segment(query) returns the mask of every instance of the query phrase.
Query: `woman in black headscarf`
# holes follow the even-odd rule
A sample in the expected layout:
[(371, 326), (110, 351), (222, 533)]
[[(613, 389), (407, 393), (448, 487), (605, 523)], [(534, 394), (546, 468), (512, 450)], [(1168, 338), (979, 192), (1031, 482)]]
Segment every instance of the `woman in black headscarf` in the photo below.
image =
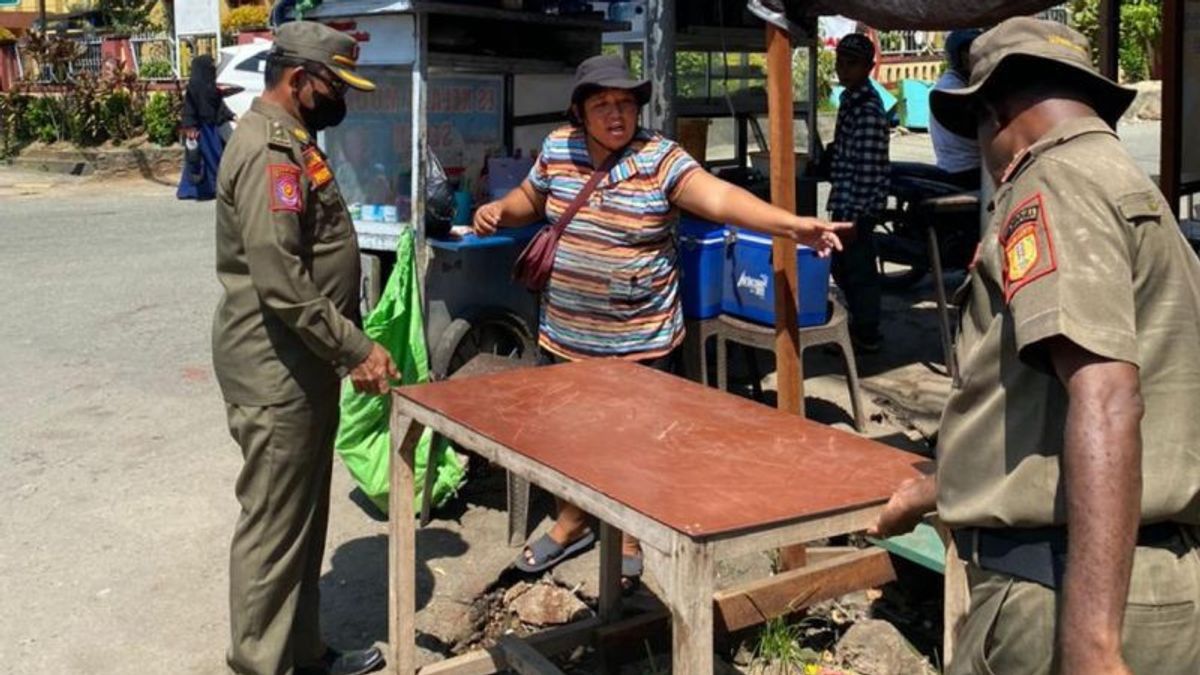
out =
[(216, 191), (216, 175), (225, 144), (220, 127), (236, 117), (224, 103), (216, 84), (216, 66), (210, 55), (200, 55), (193, 58), (190, 77), (183, 100), (182, 128), (184, 133), (186, 150), (183, 172), (177, 193), (177, 198), (203, 200), (214, 199)]

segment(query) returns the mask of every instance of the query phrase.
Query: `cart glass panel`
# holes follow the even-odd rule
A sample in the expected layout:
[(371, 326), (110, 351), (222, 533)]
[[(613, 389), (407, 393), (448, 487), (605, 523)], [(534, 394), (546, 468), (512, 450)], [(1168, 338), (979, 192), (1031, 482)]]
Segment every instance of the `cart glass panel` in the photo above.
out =
[[(348, 114), (342, 125), (325, 133), (325, 145), (342, 191), (356, 221), (389, 223), (406, 222), (411, 219), (412, 133), (412, 73), (408, 67), (370, 67), (361, 69), (362, 74), (376, 82), (377, 88), (372, 94), (353, 91), (348, 94)], [(487, 155), (502, 152), (504, 140), (503, 78), (497, 76), (440, 74), (430, 76), (427, 92), (427, 135), (429, 147), (438, 157), (456, 187), (465, 182), (468, 189), (475, 188)]]

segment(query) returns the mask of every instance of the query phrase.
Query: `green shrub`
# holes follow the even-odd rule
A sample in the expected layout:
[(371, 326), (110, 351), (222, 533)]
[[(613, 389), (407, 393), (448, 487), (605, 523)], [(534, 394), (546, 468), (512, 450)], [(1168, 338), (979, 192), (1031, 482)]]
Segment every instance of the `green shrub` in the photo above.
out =
[(149, 97), (144, 110), (144, 122), (146, 134), (152, 142), (162, 146), (168, 146), (177, 141), (177, 128), (180, 117), (181, 105), (178, 96), (165, 92), (154, 92)]
[(31, 141), (32, 137), (28, 122), (28, 110), (33, 97), (18, 91), (0, 93), (0, 158), (12, 156), (26, 144)]
[(132, 93), (125, 91), (115, 91), (101, 97), (99, 101), (100, 107), (101, 122), (109, 138), (117, 143), (128, 140), (137, 134), (140, 123), (141, 112), (135, 108)]
[(175, 76), (173, 65), (168, 61), (161, 59), (148, 60), (140, 64), (139, 74), (142, 79), (173, 79)]
[(28, 107), (26, 118), (30, 140), (38, 140), (44, 143), (53, 143), (60, 140), (64, 114), (60, 100), (55, 96), (42, 95), (44, 96), (33, 97)]

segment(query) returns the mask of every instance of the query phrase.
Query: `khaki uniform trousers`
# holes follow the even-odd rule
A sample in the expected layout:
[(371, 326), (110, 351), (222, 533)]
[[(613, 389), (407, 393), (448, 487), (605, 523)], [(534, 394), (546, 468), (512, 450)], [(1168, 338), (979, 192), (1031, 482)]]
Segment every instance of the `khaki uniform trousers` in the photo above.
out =
[[(1124, 659), (1136, 675), (1195, 675), (1200, 672), (1200, 554), (1194, 529), (1188, 528), (1169, 545), (1136, 548), (1122, 638)], [(954, 660), (946, 671), (947, 675), (1043, 675), (1058, 673), (1056, 632), (1060, 593), (1041, 585), (967, 565), (971, 594), (970, 611), (958, 633)]]
[(246, 675), (288, 675), (295, 667), (316, 664), (325, 651), (319, 620), (319, 583), (328, 519), (333, 446), (338, 420), (338, 402), (335, 394), (322, 401), (303, 398), (283, 404), (267, 406), (226, 405), (231, 434), (241, 447), (245, 463), (236, 483), (236, 493), (241, 509), (232, 540), (230, 560), (230, 596), (231, 644), (226, 661), (233, 672)]

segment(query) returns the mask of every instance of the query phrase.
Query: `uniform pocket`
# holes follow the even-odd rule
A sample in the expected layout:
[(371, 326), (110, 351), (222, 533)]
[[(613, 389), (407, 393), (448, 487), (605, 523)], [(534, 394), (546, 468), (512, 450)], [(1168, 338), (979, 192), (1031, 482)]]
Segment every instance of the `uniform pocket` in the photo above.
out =
[(316, 239), (321, 242), (332, 242), (344, 239), (352, 234), (352, 225), (346, 205), (336, 185), (331, 182), (316, 190), (316, 201), (318, 205), (317, 216), (315, 224)]

